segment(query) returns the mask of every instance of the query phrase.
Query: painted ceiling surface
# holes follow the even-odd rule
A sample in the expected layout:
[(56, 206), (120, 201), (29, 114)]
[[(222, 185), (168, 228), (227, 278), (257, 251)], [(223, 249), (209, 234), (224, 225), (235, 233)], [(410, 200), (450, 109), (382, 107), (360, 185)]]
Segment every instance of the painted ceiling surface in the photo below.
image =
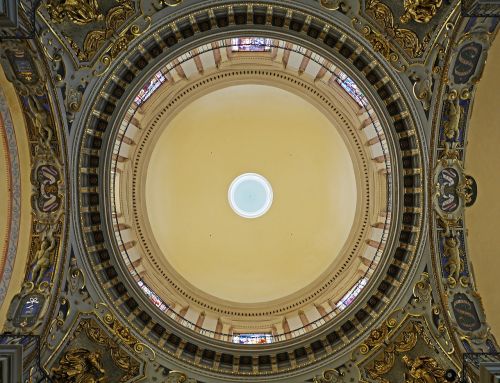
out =
[[(14, 2), (6, 2), (0, 26), (0, 60), (2, 67), (0, 102), (1, 183), (0, 234), (3, 239), (0, 251), (1, 345), (23, 345), (23, 382), (370, 382), (456, 382), (464, 353), (496, 353), (498, 346), (488, 324), (472, 267), (465, 214), (481, 196), (481, 183), (472, 166), (465, 169), (467, 136), (476, 90), (497, 30), (499, 8), (471, 1), (305, 0), (301, 1), (115, 0), (44, 0), (33, 3), (21, 0), (16, 18)], [(228, 188), (234, 177), (247, 172), (262, 174), (273, 185), (273, 205), (263, 216), (251, 219), (235, 215), (228, 202)]]

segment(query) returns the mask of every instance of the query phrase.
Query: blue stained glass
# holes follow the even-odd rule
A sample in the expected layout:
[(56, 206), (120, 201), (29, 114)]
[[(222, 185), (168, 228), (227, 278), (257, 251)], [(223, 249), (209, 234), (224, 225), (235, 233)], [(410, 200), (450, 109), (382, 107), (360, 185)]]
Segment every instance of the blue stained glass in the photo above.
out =
[(340, 72), (337, 77), (336, 80), (339, 85), (361, 106), (364, 107), (368, 105), (368, 101), (364, 95), (352, 79), (342, 72)]

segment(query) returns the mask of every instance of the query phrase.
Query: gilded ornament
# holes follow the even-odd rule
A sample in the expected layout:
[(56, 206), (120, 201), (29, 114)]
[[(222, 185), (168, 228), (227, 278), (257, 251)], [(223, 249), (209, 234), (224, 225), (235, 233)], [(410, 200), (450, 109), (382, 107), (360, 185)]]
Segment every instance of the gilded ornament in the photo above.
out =
[(429, 110), (431, 105), (432, 91), (432, 78), (426, 78), (422, 80), (419, 78), (417, 78), (413, 86), (413, 93), (416, 99), (421, 100), (424, 110)]
[[(434, 208), (438, 215), (441, 226), (445, 229), (443, 235), (446, 237), (452, 236), (453, 230), (459, 227), (459, 223), (462, 217), (465, 207), (471, 206), (475, 202), (476, 196), (476, 187), (474, 179), (470, 176), (465, 174), (460, 158), (460, 154), (455, 141), (452, 142), (446, 141), (444, 150), (441, 153), (440, 157), (434, 170), (434, 199), (433, 197)], [(452, 103), (456, 100), (452, 98)]]
[(181, 4), (183, 0), (159, 0), (160, 4), (164, 7), (169, 6), (177, 6)]
[(158, 11), (162, 10), (164, 8), (169, 7), (173, 7), (177, 6), (181, 4), (183, 0), (155, 0), (153, 3), (154, 8)]
[(126, 371), (126, 374), (120, 379), (120, 383), (123, 382), (127, 382), (131, 379), (139, 375), (139, 364), (134, 361), (130, 356), (118, 347), (112, 347), (110, 350), (111, 357), (116, 366), (118, 366), (121, 370)]
[(443, 162), (444, 166), (448, 161), (458, 161), (460, 157), (459, 151), (458, 151), (456, 146), (456, 142), (446, 142), (442, 153), (440, 157), (440, 162)]
[(337, 369), (327, 369), (319, 376), (315, 376), (313, 379), (313, 383), (340, 383), (344, 382), (342, 375)]
[[(122, 383), (127, 382), (140, 375), (140, 364), (123, 349), (121, 347), (120, 343), (111, 338), (105, 330), (93, 320), (87, 317), (79, 322), (73, 334), (73, 339), (80, 336), (81, 333), (85, 334), (89, 341), (98, 346), (96, 347), (102, 350), (104, 348), (106, 353), (108, 352), (115, 366), (125, 373), (119, 380), (116, 380), (117, 383)], [(80, 380), (75, 381), (80, 383)]]
[(118, 321), (110, 314), (106, 314), (103, 318), (105, 322), (120, 339), (128, 345), (134, 346), (133, 345), (137, 344), (137, 340), (131, 334), (129, 329), (123, 325)]
[(82, 270), (78, 267), (78, 263), (75, 256), (71, 256), (69, 263), (69, 273), (67, 279), (69, 286), (70, 290), (73, 292), (79, 291), (81, 295), (85, 292), (88, 299), (88, 292), (85, 285), (85, 275)]
[(46, 7), (52, 21), (56, 23), (63, 23), (66, 19), (73, 23), (80, 25), (85, 25), (92, 22), (103, 20), (104, 16), (100, 13), (97, 0), (48, 0)]
[(112, 59), (116, 58), (121, 52), (126, 50), (128, 46), (128, 44), (131, 39), (129, 36), (125, 35), (126, 36), (122, 36), (115, 41), (112, 45), (110, 51), (110, 55)]
[[(379, 350), (383, 350), (383, 358), (375, 359), (365, 370), (368, 377), (380, 383), (391, 383), (384, 375), (390, 372), (394, 367), (397, 355), (409, 352), (415, 348), (419, 339), (421, 340), (430, 347), (432, 346), (431, 340), (425, 331), (425, 326), (421, 323), (417, 321), (412, 321), (408, 327), (393, 341), (389, 343), (389, 336), (385, 336), (382, 340), (380, 334), (375, 337), (379, 343), (384, 346)], [(411, 383), (421, 383), (419, 380)], [(369, 342), (365, 341), (365, 345)]]
[(453, 289), (455, 287), (460, 278), (460, 274), (463, 270), (464, 267), (463, 262), (460, 256), (460, 252), (459, 247), (460, 243), (458, 238), (453, 235), (444, 238), (444, 247), (443, 254), (446, 258), (446, 262), (444, 266), (445, 270), (447, 270), (449, 274), (447, 281), (449, 286)]
[(457, 191), (458, 195), (462, 198), (467, 206), (473, 201), (473, 191), (472, 193), (473, 180), (469, 176), (465, 176), (464, 182), (460, 183), (457, 187)]
[[(104, 27), (91, 30), (85, 37), (81, 48), (74, 40), (71, 36), (64, 32), (61, 32), (66, 39), (68, 43), (75, 52), (80, 61), (90, 61), (106, 43), (106, 41), (112, 38), (119, 29), (134, 13), (134, 3), (130, 0), (116, 0), (117, 5), (111, 8), (105, 16), (101, 15), (104, 21)], [(111, 45), (111, 55), (113, 59), (121, 52), (128, 48), (128, 42), (132, 40), (136, 35), (132, 31), (129, 31), (115, 39)]]
[(419, 332), (421, 332), (418, 327), (414, 324), (412, 329), (408, 331), (404, 331), (401, 336), (400, 339), (394, 342), (395, 350), (399, 352), (407, 352), (413, 349), (417, 343)]
[(83, 348), (76, 348), (65, 353), (59, 362), (59, 366), (52, 370), (53, 374), (52, 380), (56, 383), (95, 383), (104, 382), (104, 376), (105, 371), (102, 365), (100, 352), (93, 351), (93, 352)]
[[(366, 25), (360, 30), (365, 37), (371, 44), (374, 51), (380, 54), (387, 60), (398, 70), (405, 70), (406, 68), (404, 65), (399, 68), (394, 65), (399, 61), (399, 57), (397, 53), (395, 53), (387, 39), (383, 35)], [(352, 21), (353, 25), (354, 25), (360, 22), (355, 17)]]
[(29, 95), (27, 98), (28, 108), (29, 106), (27, 113), (38, 135), (39, 147), (39, 151), (42, 150), (48, 153), (48, 154), (52, 154), (52, 149), (51, 144), (53, 133), (51, 126), (51, 120), (48, 113), (36, 95)]
[(471, 94), (468, 88), (465, 88), (461, 90), (460, 94), (460, 98), (464, 100), (470, 99), (471, 98)]
[(429, 274), (425, 271), (421, 276), (420, 280), (416, 283), (413, 289), (413, 294), (417, 302), (426, 303), (430, 302), (432, 297), (431, 292), (432, 291), (430, 281)]
[(364, 33), (368, 40), (371, 44), (375, 52), (379, 53), (387, 59), (391, 61), (391, 50), (390, 46), (388, 42), (381, 34), (377, 33), (366, 27), (364, 30)]
[(330, 10), (338, 10), (341, 8), (342, 2), (339, 0), (320, 0), (320, 5), (324, 8)]
[(381, 360), (374, 360), (372, 367), (366, 370), (369, 377), (381, 383), (391, 383), (386, 379), (381, 375), (384, 375), (390, 371), (394, 365), (395, 359), (395, 354), (393, 348), (389, 346), (384, 352), (384, 358)]
[(445, 371), (434, 358), (427, 356), (418, 356), (414, 359), (411, 359), (408, 355), (404, 355), (402, 359), (409, 372), (405, 374), (405, 383), (446, 383), (445, 375)]
[[(385, 324), (379, 328), (375, 329), (371, 331), (369, 337), (365, 340), (364, 344), (365, 344), (371, 348), (375, 347), (383, 343), (385, 340), (388, 334), (388, 328)], [(363, 353), (363, 350), (360, 351)]]
[(197, 383), (195, 379), (192, 379), (188, 378), (186, 374), (181, 372), (175, 371), (171, 371), (167, 377), (165, 383)]
[(32, 209), (32, 234), (30, 242), (31, 255), (24, 282), (19, 293), (12, 298), (7, 315), (6, 331), (14, 333), (31, 333), (41, 326), (47, 318), (45, 317), (51, 298), (57, 299), (58, 292), (50, 291), (52, 276), (61, 244), (63, 221), (61, 217), (64, 195), (60, 194), (60, 188), (62, 169), (58, 138), (48, 94), (50, 94), (45, 81), (45, 74), (39, 72), (37, 63), (30, 47), (18, 41), (4, 42), (4, 51), (7, 58), (4, 68), (15, 85), (28, 125), (27, 129), (31, 159)]
[(385, 320), (383, 324), (379, 327), (371, 331), (370, 334), (359, 347), (359, 352), (364, 355), (367, 354), (374, 348), (384, 344), (388, 341), (389, 333), (397, 326), (398, 322), (393, 316)]
[(404, 0), (404, 5), (405, 13), (401, 16), (400, 20), (402, 23), (406, 23), (412, 20), (419, 23), (428, 23), (436, 14), (438, 10), (442, 4), (442, 0)]
[(89, 32), (85, 38), (83, 45), (83, 51), (78, 51), (78, 58), (81, 60), (87, 60), (93, 57), (104, 43), (107, 37), (107, 34), (105, 30), (96, 30)]
[(459, 97), (455, 96), (456, 97), (449, 97), (448, 102), (449, 107), (448, 112), (448, 121), (444, 121), (444, 133), (447, 138), (452, 141), (457, 140), (459, 136), (460, 122), (463, 112), (463, 108), (459, 104)]
[(413, 58), (421, 57), (430, 40), (430, 38), (427, 34), (421, 42), (415, 32), (408, 29), (400, 28), (398, 24), (395, 23), (393, 14), (390, 8), (379, 0), (368, 0), (366, 6), (366, 12), (376, 20), (381, 26), (388, 36), (393, 38), (402, 48), (405, 51)]
[(29, 280), (36, 286), (40, 285), (46, 273), (49, 269), (51, 265), (51, 261), (52, 255), (56, 247), (56, 241), (53, 234), (54, 227), (50, 228), (50, 227), (42, 233), (40, 247), (35, 254), (34, 263)]
[(130, 16), (134, 13), (134, 8), (132, 0), (117, 0), (118, 5), (110, 9), (106, 15), (105, 21), (106, 23), (106, 29), (116, 31), (119, 27), (125, 23)]
[(150, 354), (150, 360), (154, 360), (156, 356), (153, 350), (149, 347), (143, 343), (141, 343), (133, 336), (128, 327), (124, 326), (109, 313), (103, 316), (104, 322), (108, 325), (112, 332), (124, 343), (128, 346), (132, 348), (136, 353), (143, 353), (147, 347)]

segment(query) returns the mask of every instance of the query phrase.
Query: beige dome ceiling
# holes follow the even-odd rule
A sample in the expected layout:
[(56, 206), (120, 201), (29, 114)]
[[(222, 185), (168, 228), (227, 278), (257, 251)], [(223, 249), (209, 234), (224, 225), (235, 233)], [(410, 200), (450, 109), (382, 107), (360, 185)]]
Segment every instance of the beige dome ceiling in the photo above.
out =
[[(155, 239), (167, 261), (188, 281), (201, 290), (222, 299), (241, 303), (264, 302), (284, 297), (308, 285), (326, 270), (341, 250), (350, 232), (356, 209), (356, 182), (350, 155), (340, 135), (321, 111), (302, 98), (276, 87), (260, 85), (237, 85), (214, 91), (188, 104), (168, 125), (156, 143), (148, 166), (146, 192), (147, 213)], [(262, 217), (249, 219), (237, 216), (228, 203), (228, 187), (235, 177), (246, 172), (259, 173), (268, 179), (273, 189), (274, 199), (271, 209)]]
[[(390, 208), (385, 197), (388, 156), (384, 155), (384, 136), (379, 133), (380, 122), (366, 99), (354, 89), (350, 95), (342, 79), (353, 81), (333, 65), (321, 67), (310, 61), (301, 66), (302, 53), (290, 53), (287, 70), (283, 71), (284, 50), (228, 55), (217, 65), (217, 52), (209, 43), (197, 64), (193, 58), (168, 64), (155, 74), (155, 80), (145, 85), (122, 122), (113, 153), (114, 231), (122, 257), (135, 281), (157, 308), (189, 328), (203, 329), (208, 334), (231, 342), (232, 334), (244, 332), (266, 332), (282, 338), (298, 336), (309, 328), (308, 323), (326, 323), (349, 305), (364, 287), (377, 267), (384, 248), (385, 232), (391, 225)], [(245, 218), (234, 212), (228, 199), (228, 190), (235, 179), (245, 173), (258, 173), (270, 182), (274, 196), (270, 210), (258, 218)], [(277, 41), (276, 47), (287, 43)]]

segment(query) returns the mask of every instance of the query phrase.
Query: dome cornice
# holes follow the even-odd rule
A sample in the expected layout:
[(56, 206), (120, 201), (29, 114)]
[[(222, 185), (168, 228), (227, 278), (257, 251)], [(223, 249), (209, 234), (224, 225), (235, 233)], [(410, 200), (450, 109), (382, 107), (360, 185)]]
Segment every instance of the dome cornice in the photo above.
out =
[[(417, 272), (409, 266), (418, 259), (421, 248), (422, 221), (425, 203), (422, 192), (422, 178), (425, 173), (419, 129), (408, 110), (403, 91), (385, 70), (385, 66), (362, 49), (354, 49), (355, 44), (351, 37), (341, 36), (334, 26), (327, 28), (318, 27), (318, 34), (308, 34), (306, 30), (289, 35), (289, 39), (299, 38), (300, 44), (318, 51), (336, 63), (361, 85), (370, 100), (375, 100), (374, 107), (381, 116), (390, 150), (402, 159), (394, 161), (393, 173), (399, 175), (394, 181), (394, 189), (402, 193), (393, 195), (393, 203), (403, 209), (393, 211), (391, 218), (398, 222), (395, 226), (400, 233), (389, 239), (390, 245), (386, 247), (388, 253), (396, 257), (382, 265), (388, 274), (378, 276), (378, 291), (370, 299), (366, 298), (353, 305), (348, 312), (357, 313), (329, 334), (317, 331), (318, 336), (323, 337), (322, 343), (330, 343), (327, 354), (341, 350), (346, 352), (355, 345), (350, 342), (356, 339), (356, 333), (378, 316), (367, 314), (372, 311), (379, 312), (391, 301), (408, 275)], [(128, 91), (128, 82), (135, 84), (135, 90), (140, 85), (137, 79), (142, 68), (146, 69), (145, 74), (150, 76), (161, 64), (149, 54), (138, 56), (139, 52), (132, 51), (128, 59), (122, 60), (123, 68), (116, 68), (106, 75), (105, 87), (100, 91), (101, 97), (94, 104), (93, 116), (87, 122), (87, 138), (83, 138), (84, 146), (93, 151), (107, 137), (104, 133), (120, 111), (120, 105), (133, 97)], [(86, 239), (94, 269), (102, 282), (110, 278), (108, 293), (110, 298), (120, 295), (118, 306), (123, 308), (126, 317), (137, 315), (148, 323), (141, 331), (137, 324), (132, 326), (146, 337), (167, 336), (171, 331), (158, 323), (159, 316), (145, 307), (146, 303), (142, 297), (129, 295), (124, 284), (118, 281), (123, 272), (111, 261), (103, 235), (102, 242), (96, 242), (102, 235), (102, 230), (87, 234)], [(183, 23), (182, 18), (174, 27), (179, 33), (163, 29), (158, 31), (164, 49), (178, 54), (190, 48), (191, 37), (182, 38)], [(252, 29), (235, 23), (225, 33), (226, 37), (254, 34), (263, 26), (253, 25)], [(92, 219), (102, 222), (96, 210), (82, 215), (83, 226), (91, 225)], [(189, 27), (200, 42), (209, 41), (210, 32), (201, 32), (198, 27)], [(80, 166), (86, 167), (95, 155), (82, 154)], [(154, 38), (140, 43), (147, 52), (149, 43), (156, 45), (158, 40)], [(270, 37), (279, 35), (280, 26), (273, 26), (268, 32)], [(193, 341), (204, 343), (198, 336), (189, 335), (182, 330), (183, 335)], [(90, 180), (88, 175), (81, 174), (80, 185), (87, 184)], [(89, 195), (82, 195), (82, 207), (88, 204)], [(218, 28), (216, 35), (222, 37), (224, 28)], [(404, 182), (406, 186), (404, 190), (396, 186)], [(89, 175), (93, 179), (99, 184), (97, 175)], [(221, 6), (216, 9), (221, 14), (225, 8)], [(172, 345), (166, 341), (165, 352)], [(290, 22), (294, 21), (294, 14), (291, 10)], [(95, 161), (106, 164), (107, 158), (103, 162), (96, 157)], [(399, 238), (399, 245), (391, 242)], [(217, 343), (214, 339), (211, 344), (214, 348)], [(182, 44), (175, 50), (179, 39)], [(149, 66), (147, 61), (158, 62)], [(220, 343), (221, 350), (228, 348)], [(349, 60), (338, 58), (349, 56)], [(164, 57), (176, 57), (172, 54)], [(398, 300), (392, 300), (393, 306)], [(369, 302), (372, 306), (363, 306)], [(282, 345), (289, 345), (289, 340)], [(157, 333), (151, 332), (153, 328)]]

